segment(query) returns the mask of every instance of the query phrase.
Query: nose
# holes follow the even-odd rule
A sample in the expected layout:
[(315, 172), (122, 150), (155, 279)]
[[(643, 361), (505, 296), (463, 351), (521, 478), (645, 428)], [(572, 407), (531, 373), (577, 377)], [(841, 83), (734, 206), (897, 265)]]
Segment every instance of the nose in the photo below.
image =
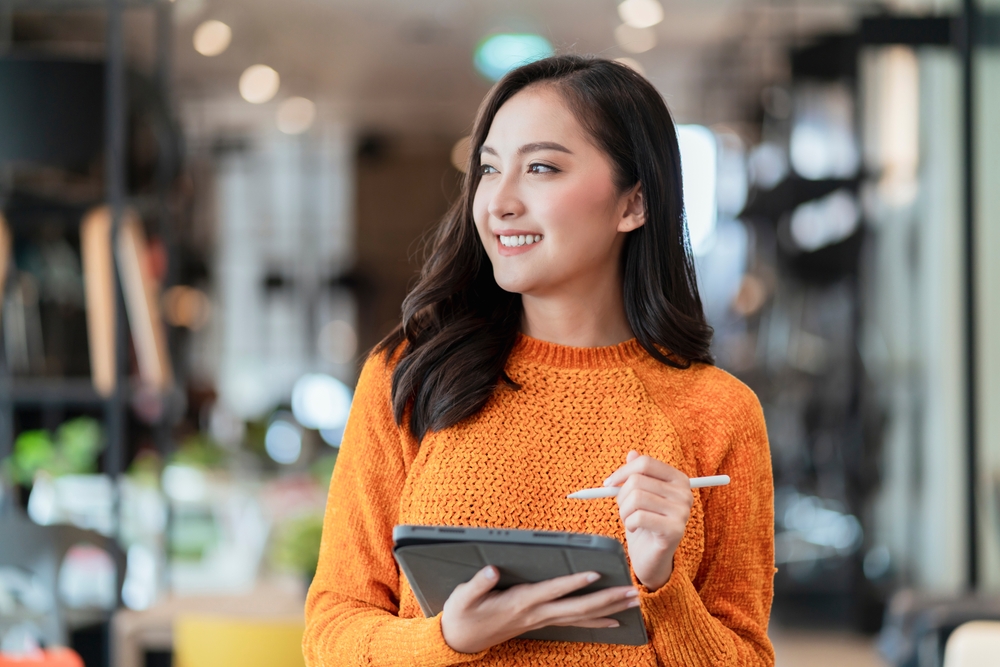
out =
[(523, 215), (525, 209), (523, 201), (519, 197), (516, 178), (505, 174), (500, 180), (490, 198), (488, 209), (490, 216), (499, 220), (509, 220)]

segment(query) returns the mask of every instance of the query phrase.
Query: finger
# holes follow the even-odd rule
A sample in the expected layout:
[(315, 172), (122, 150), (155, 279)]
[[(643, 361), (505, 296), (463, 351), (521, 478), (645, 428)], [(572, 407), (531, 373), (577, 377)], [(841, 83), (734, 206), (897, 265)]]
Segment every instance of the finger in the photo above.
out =
[(641, 474), (636, 474), (629, 477), (621, 487), (617, 497), (619, 505), (631, 496), (644, 497), (651, 496), (661, 498), (672, 505), (676, 505), (681, 508), (689, 508), (693, 505), (694, 495), (688, 484), (680, 484), (668, 482)]
[(680, 500), (664, 497), (651, 492), (640, 489), (635, 489), (624, 495), (620, 493), (617, 499), (620, 517), (624, 520), (633, 513), (637, 511), (646, 511), (666, 516), (672, 514), (685, 512), (689, 509)]
[(619, 498), (634, 491), (640, 490), (652, 493), (662, 497), (671, 497), (678, 494), (678, 492), (690, 494), (690, 488), (679, 488), (681, 485), (669, 482), (642, 474), (633, 474), (627, 478), (621, 486), (618, 496)]
[(545, 623), (550, 625), (567, 624), (576, 624), (583, 621), (605, 618), (609, 616), (640, 605), (638, 597), (618, 599), (596, 607), (567, 604), (577, 602), (573, 599), (551, 603), (544, 609), (539, 610), (542, 614), (549, 615), (549, 620)]
[(471, 580), (456, 587), (451, 596), (452, 599), (463, 607), (468, 607), (485, 595), (494, 588), (498, 581), (498, 572), (496, 568), (492, 566), (487, 566), (476, 573)]
[(604, 486), (618, 486), (624, 483), (632, 474), (642, 474), (669, 482), (678, 483), (682, 481), (687, 482), (688, 477), (672, 466), (649, 456), (644, 455), (635, 458), (619, 468), (604, 481)]
[(598, 580), (601, 576), (595, 572), (589, 571), (555, 578), (532, 584), (526, 584), (514, 587), (510, 590), (517, 590), (519, 595), (523, 595), (526, 603), (533, 606), (538, 605), (561, 598)]
[(672, 515), (668, 516), (657, 514), (643, 510), (638, 510), (629, 515), (623, 522), (625, 528), (629, 532), (642, 529), (656, 535), (667, 538), (678, 534), (682, 534), (686, 525), (688, 517), (680, 515)]
[(569, 597), (553, 601), (540, 606), (539, 613), (551, 619), (575, 620), (601, 617), (628, 608), (629, 603), (638, 599), (638, 590), (631, 586), (609, 588), (586, 595)]

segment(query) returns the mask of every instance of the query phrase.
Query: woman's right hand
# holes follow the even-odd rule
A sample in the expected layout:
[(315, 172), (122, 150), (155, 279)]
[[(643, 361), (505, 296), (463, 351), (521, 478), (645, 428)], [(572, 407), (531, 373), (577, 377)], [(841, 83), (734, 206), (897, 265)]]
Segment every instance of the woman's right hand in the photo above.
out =
[(501, 592), (493, 590), (498, 581), (498, 570), (489, 566), (479, 571), (469, 582), (457, 586), (444, 605), (441, 622), (444, 639), (451, 648), (461, 653), (475, 653), (527, 632), (547, 626), (570, 626), (590, 628), (615, 628), (620, 624), (607, 616), (639, 605), (638, 590), (631, 586), (609, 588), (585, 595), (564, 597), (596, 581), (600, 576), (593, 572), (578, 573), (532, 584), (521, 584)]

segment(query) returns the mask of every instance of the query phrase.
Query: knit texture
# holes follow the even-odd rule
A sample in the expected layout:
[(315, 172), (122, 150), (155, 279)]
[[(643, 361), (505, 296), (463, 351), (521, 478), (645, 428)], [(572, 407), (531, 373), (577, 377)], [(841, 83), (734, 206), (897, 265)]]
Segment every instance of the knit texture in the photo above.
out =
[[(522, 389), (499, 388), (479, 413), (450, 428), (428, 434), (420, 444), (393, 420), (390, 402), (392, 359), (373, 355), (363, 368), (330, 489), (318, 569), (307, 599), (304, 651), (308, 667), (356, 666), (442, 667), (460, 664), (519, 666), (753, 666), (774, 664), (773, 651), (766, 634), (773, 586), (773, 488), (767, 438), (760, 403), (747, 387), (720, 369), (700, 363), (682, 371), (653, 360), (635, 340), (602, 348), (571, 348), (520, 336), (506, 369)], [(651, 642), (644, 646), (511, 640), (474, 655), (455, 652), (443, 639), (439, 617), (424, 618), (412, 590), (393, 559), (391, 531), (399, 523), (582, 532), (609, 536), (626, 543), (615, 499), (580, 501), (565, 498), (572, 491), (597, 485), (624, 462), (630, 448), (666, 462), (692, 477), (727, 473), (733, 481), (727, 486), (694, 491), (694, 504), (669, 582), (655, 592), (642, 587), (639, 600)]]

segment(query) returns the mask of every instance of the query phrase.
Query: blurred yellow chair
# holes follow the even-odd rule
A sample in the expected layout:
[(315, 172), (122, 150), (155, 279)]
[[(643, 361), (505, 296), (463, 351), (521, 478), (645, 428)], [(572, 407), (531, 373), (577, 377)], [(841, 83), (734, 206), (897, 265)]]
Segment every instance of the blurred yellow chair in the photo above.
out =
[(303, 623), (286, 620), (271, 620), (264, 618), (221, 616), (189, 614), (179, 616), (174, 622), (174, 667), (305, 667), (301, 646), (304, 628)]
[(944, 661), (944, 667), (995, 667), (1000, 664), (1000, 621), (973, 621), (962, 624), (947, 639)]

